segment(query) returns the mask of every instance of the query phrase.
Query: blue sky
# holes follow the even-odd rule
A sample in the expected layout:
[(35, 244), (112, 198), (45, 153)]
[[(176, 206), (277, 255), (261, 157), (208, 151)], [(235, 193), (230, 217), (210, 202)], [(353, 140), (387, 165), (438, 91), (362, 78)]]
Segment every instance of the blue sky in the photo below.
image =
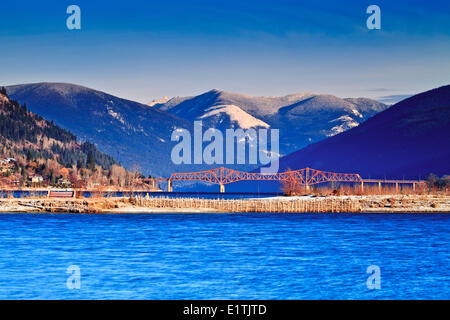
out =
[[(122, 97), (144, 102), (164, 96), (181, 96), (198, 94), (213, 88), (257, 95), (279, 95), (308, 91), (333, 94), (343, 97), (392, 97), (394, 101), (400, 97), (450, 83), (450, 1), (246, 1), (189, 0), (149, 1), (129, 0), (125, 2), (105, 1), (26, 1), (2, 3), (0, 11), (0, 85), (46, 81), (77, 83)], [(70, 31), (66, 29), (66, 7), (72, 4), (80, 5), (82, 15), (82, 30)], [(367, 30), (366, 25), (366, 7), (376, 3), (381, 9), (381, 30)]]

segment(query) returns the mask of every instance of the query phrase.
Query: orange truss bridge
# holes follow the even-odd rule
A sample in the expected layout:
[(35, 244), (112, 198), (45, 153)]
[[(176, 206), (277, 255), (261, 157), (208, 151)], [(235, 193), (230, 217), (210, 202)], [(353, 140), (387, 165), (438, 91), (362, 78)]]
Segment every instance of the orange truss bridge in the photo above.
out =
[(298, 185), (305, 186), (307, 191), (311, 185), (327, 182), (353, 182), (360, 183), (363, 190), (365, 182), (377, 183), (381, 189), (381, 183), (394, 183), (398, 189), (398, 183), (407, 183), (412, 184), (414, 189), (417, 183), (421, 183), (421, 181), (388, 180), (363, 180), (359, 174), (349, 173), (336, 173), (317, 170), (310, 168), (306, 168), (298, 170), (272, 174), (256, 173), (249, 173), (220, 167), (212, 170), (184, 173), (173, 173), (169, 179), (144, 179), (143, 181), (149, 182), (160, 181), (168, 181), (168, 192), (173, 192), (172, 181), (202, 181), (220, 185), (220, 192), (225, 192), (225, 185), (231, 183), (242, 181), (278, 181), (284, 183), (289, 183), (292, 185)]

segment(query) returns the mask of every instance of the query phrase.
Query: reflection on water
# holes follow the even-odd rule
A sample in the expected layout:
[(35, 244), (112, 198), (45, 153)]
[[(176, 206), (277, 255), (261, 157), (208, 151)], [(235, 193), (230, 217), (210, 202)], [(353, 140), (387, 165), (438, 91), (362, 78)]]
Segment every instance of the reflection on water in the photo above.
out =
[[(259, 299), (375, 299), (396, 298), (402, 299), (433, 298), (449, 299), (450, 259), (450, 215), (374, 214), (206, 214), (122, 215), (0, 214), (0, 298), (57, 299)], [(367, 268), (370, 264), (381, 267), (381, 290), (370, 290), (366, 288)], [(78, 265), (81, 271), (81, 290), (68, 290), (66, 286), (67, 277), (66, 270), (70, 265)]]

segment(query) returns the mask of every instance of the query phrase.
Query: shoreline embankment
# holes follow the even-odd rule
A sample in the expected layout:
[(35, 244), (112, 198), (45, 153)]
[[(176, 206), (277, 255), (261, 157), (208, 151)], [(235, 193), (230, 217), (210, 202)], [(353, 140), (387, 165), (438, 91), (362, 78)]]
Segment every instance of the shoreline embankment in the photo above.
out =
[(79, 199), (73, 198), (18, 198), (0, 199), (0, 212), (7, 213), (244, 213), (248, 212), (263, 213), (267, 212), (280, 213), (450, 213), (450, 195), (379, 195), (347, 196), (303, 196), (245, 199), (212, 199), (190, 198), (167, 198), (163, 197), (147, 198), (140, 197), (106, 198), (83, 198)]

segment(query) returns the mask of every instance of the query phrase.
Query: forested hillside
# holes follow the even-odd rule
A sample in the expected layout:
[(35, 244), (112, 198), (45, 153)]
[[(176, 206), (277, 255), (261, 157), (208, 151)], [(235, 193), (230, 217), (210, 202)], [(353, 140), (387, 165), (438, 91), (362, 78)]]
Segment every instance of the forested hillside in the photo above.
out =
[(68, 131), (27, 110), (26, 105), (21, 105), (16, 101), (9, 99), (5, 89), (0, 88), (0, 184), (7, 185), (29, 186), (37, 184), (41, 186), (50, 185), (64, 187), (86, 187), (117, 186), (124, 187), (133, 185), (141, 176), (137, 171), (133, 173), (126, 170), (112, 157), (99, 151), (93, 143), (77, 141), (77, 137)]

